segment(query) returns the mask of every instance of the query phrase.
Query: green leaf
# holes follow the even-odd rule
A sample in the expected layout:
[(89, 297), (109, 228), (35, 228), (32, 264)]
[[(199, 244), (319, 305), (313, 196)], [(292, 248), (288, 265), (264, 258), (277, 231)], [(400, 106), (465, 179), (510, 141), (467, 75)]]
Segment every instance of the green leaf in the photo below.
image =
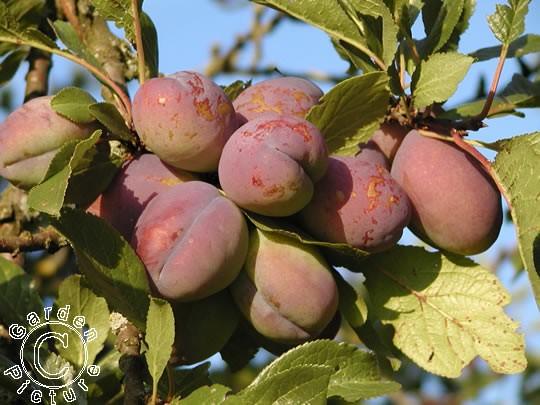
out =
[(169, 377), (164, 375), (161, 379), (159, 385), (159, 392), (162, 397), (167, 397), (171, 391), (177, 397), (186, 397), (199, 388), (204, 386), (208, 386), (212, 384), (212, 382), (209, 377), (209, 369), (211, 364), (209, 361), (192, 368), (182, 368), (178, 367), (173, 370), (173, 376), (172, 381), (174, 385), (171, 390), (169, 387)]
[(498, 153), (494, 165), (494, 169), (497, 175), (497, 182), (503, 186), (512, 206), (511, 212), (518, 236), (520, 254), (529, 276), (537, 303), (540, 308), (540, 212), (537, 205), (540, 200), (540, 132), (519, 136), (501, 142), (502, 150)]
[(141, 11), (140, 17), (145, 61), (147, 68), (147, 73), (150, 78), (157, 77), (159, 73), (159, 60), (158, 35), (154, 24), (150, 17), (145, 13)]
[(400, 385), (382, 377), (374, 354), (360, 350), (352, 344), (327, 340), (317, 340), (297, 347), (289, 351), (277, 359), (261, 371), (250, 387), (256, 387), (278, 376), (286, 375), (287, 372), (301, 368), (314, 367), (323, 367), (331, 369), (327, 387), (319, 387), (327, 391), (327, 397), (340, 397), (349, 402), (356, 401), (386, 394), (399, 390)]
[(91, 115), (109, 130), (117, 139), (125, 141), (133, 141), (133, 135), (127, 126), (123, 117), (113, 104), (105, 102), (101, 102), (99, 103), (91, 104), (88, 108)]
[(274, 8), (278, 10), (318, 28), (323, 30), (333, 37), (348, 43), (360, 49), (367, 47), (366, 39), (362, 36), (357, 27), (342, 7), (339, 0), (327, 0), (323, 1), (301, 0), (292, 1), (288, 0), (254, 0), (254, 2)]
[(505, 5), (497, 4), (495, 12), (487, 18), (489, 26), (494, 35), (499, 41), (505, 45), (509, 45), (513, 41), (517, 39), (523, 33), (525, 26), (525, 17), (528, 12), (528, 6), (531, 0), (509, 0), (509, 6)]
[(470, 24), (469, 23), (471, 18), (474, 13), (476, 6), (476, 0), (464, 0), (463, 9), (461, 16), (454, 29), (450, 37), (445, 45), (440, 49), (445, 52), (453, 51), (454, 52), (458, 50), (461, 36), (468, 28)]
[(43, 312), (43, 304), (31, 278), (22, 268), (0, 256), (0, 322), (7, 327), (12, 324), (16, 323), (22, 326), (27, 326), (28, 322), (26, 318), (28, 313), (34, 312), (41, 316)]
[(251, 86), (251, 80), (247, 81), (237, 80), (236, 81), (227, 86), (226, 85), (223, 89), (228, 98), (231, 102), (235, 100), (239, 95), (241, 93), (249, 87)]
[(63, 205), (67, 190), (70, 177), (77, 166), (84, 158), (85, 154), (89, 152), (97, 142), (101, 135), (101, 130), (96, 130), (90, 138), (80, 141), (73, 141), (66, 144), (59, 150), (51, 162), (44, 180), (30, 190), (28, 198), (28, 203), (31, 208), (54, 216), (58, 216)]
[(126, 36), (131, 43), (135, 42), (135, 38), (134, 25), (131, 7), (131, 0), (94, 0), (92, 3), (99, 15), (106, 19), (114, 22), (117, 27), (124, 29)]
[(16, 73), (21, 64), (25, 59), (28, 55), (29, 49), (25, 48), (21, 48), (12, 52), (1, 61), (0, 66), (0, 86), (2, 86), (10, 81)]
[(86, 124), (91, 123), (94, 119), (89, 110), (89, 106), (95, 103), (96, 101), (88, 92), (76, 87), (68, 87), (63, 89), (54, 96), (51, 101), (51, 106), (56, 112), (74, 122), (80, 124)]
[(468, 71), (470, 66), (474, 58), (457, 53), (438, 53), (433, 55), (426, 61), (422, 61), (421, 65), (417, 68), (413, 77), (412, 88), (414, 104), (418, 108), (422, 108), (430, 105), (435, 102), (441, 102), (445, 101), (453, 95), (456, 90), (458, 85), (463, 79)]
[(334, 243), (318, 241), (314, 239), (301, 230), (290, 223), (279, 219), (262, 216), (253, 213), (243, 212), (246, 216), (257, 229), (267, 232), (277, 233), (277, 234), (292, 238), (303, 244), (312, 245), (322, 248), (328, 252), (336, 254), (330, 256), (338, 262), (332, 264), (346, 265), (352, 271), (361, 271), (360, 266), (356, 265), (361, 262), (369, 253), (344, 243)]
[(91, 64), (99, 68), (101, 67), (99, 61), (89, 52), (87, 47), (81, 42), (77, 33), (72, 25), (67, 22), (59, 20), (56, 20), (52, 25), (55, 32), (58, 37), (67, 48), (70, 51), (74, 54), (82, 58)]
[(226, 395), (232, 390), (229, 387), (218, 384), (213, 384), (215, 385), (201, 387), (192, 393), (187, 397), (183, 399), (176, 398), (171, 401), (170, 405), (213, 405), (222, 404), (225, 400)]
[[(93, 364), (96, 357), (102, 350), (110, 329), (109, 322), (109, 311), (105, 299), (97, 296), (86, 286), (80, 275), (72, 275), (64, 280), (60, 286), (58, 292), (58, 298), (55, 304), (59, 309), (68, 305), (70, 306), (68, 323), (73, 324), (73, 319), (77, 316), (84, 316), (86, 322), (85, 325), (88, 329), (94, 329), (96, 333), (96, 338), (87, 342), (87, 365)], [(69, 346), (65, 348), (57, 341), (56, 348), (61, 356), (80, 369), (84, 364), (84, 360), (85, 350), (77, 333), (71, 330), (52, 323), (51, 329), (59, 333), (68, 333)], [(83, 328), (78, 328), (80, 334), (83, 335)]]
[(274, 374), (263, 380), (251, 384), (246, 388), (233, 396), (229, 396), (223, 403), (227, 405), (242, 405), (247, 404), (254, 405), (277, 404), (318, 404), (323, 405), (327, 403), (326, 399), (330, 376), (334, 370), (331, 367), (323, 365), (310, 365), (291, 368), (279, 373)]
[(156, 298), (151, 298), (146, 323), (146, 334), (145, 339), (148, 349), (145, 353), (149, 372), (153, 381), (153, 387), (152, 392), (156, 393), (159, 381), (167, 365), (171, 355), (175, 337), (175, 320), (171, 306), (167, 301)]
[(358, 150), (358, 144), (367, 141), (383, 120), (387, 110), (390, 96), (389, 85), (389, 78), (385, 72), (373, 72), (345, 80), (338, 84), (321, 98), (320, 103), (312, 108), (306, 118), (320, 129), (326, 140), (328, 148), (330, 154), (353, 156)]
[[(27, 404), (33, 404), (31, 401), (31, 395), (32, 391), (37, 390), (41, 391), (41, 387), (33, 382), (31, 381), (27, 389), (20, 394), (17, 394), (17, 390), (21, 387), (21, 380), (17, 380), (13, 378), (9, 375), (11, 373), (4, 374), (5, 371), (13, 367), (19, 365), (12, 360), (0, 353), (0, 393), (1, 395), (4, 388), (9, 392), (13, 394), (13, 403), (18, 403), (18, 400), (22, 400)], [(0, 395), (0, 398), (5, 398), (3, 397)], [(7, 402), (8, 404), (11, 402)]]
[(65, 236), (71, 243), (76, 254), (80, 271), (86, 276), (88, 283), (97, 295), (102, 296), (106, 299), (110, 309), (119, 312), (128, 318), (139, 330), (144, 331), (149, 303), (149, 287), (146, 272), (144, 266), (136, 254), (119, 233), (103, 220), (82, 211), (65, 209), (59, 219), (52, 219), (53, 224), (61, 234)]
[(489, 271), (465, 257), (426, 251), (422, 248), (399, 246), (389, 251), (369, 258), (365, 264), (368, 289), (372, 304), (371, 310), (374, 316), (386, 325), (393, 325), (395, 332), (392, 342), (407, 356), (421, 367), (432, 373), (451, 378), (458, 377), (475, 356), (481, 356), (495, 373), (517, 373), (524, 370), (527, 363), (524, 353), (524, 337), (515, 331), (519, 326), (504, 313), (503, 307), (509, 303), (510, 297), (496, 277)]
[(430, 55), (436, 52), (445, 46), (449, 40), (462, 15), (464, 4), (464, 0), (431, 0), (426, 3), (422, 11), (424, 25), (427, 36), (425, 42), (425, 54)]
[[(519, 57), (532, 53), (536, 53), (540, 52), (540, 35), (532, 34), (527, 34), (522, 36), (521, 36), (510, 43), (506, 57), (508, 58)], [(502, 45), (480, 49), (468, 55), (475, 58), (475, 62), (480, 62), (499, 57), (502, 47)]]

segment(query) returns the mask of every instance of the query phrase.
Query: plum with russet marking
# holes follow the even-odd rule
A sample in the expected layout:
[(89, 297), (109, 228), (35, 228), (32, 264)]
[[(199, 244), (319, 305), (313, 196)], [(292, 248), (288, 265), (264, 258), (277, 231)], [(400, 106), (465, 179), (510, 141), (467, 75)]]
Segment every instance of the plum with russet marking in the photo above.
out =
[(253, 119), (270, 114), (279, 115), (283, 114), (295, 116), (303, 119), (312, 106), (316, 105), (323, 94), (319, 87), (308, 80), (296, 77), (280, 77), (262, 81), (246, 89), (234, 100), (233, 104), (241, 122), (244, 123)]
[(203, 75), (193, 72), (179, 72), (166, 77), (154, 78), (145, 82), (136, 93), (133, 104), (133, 120), (137, 133), (147, 148), (168, 164), (181, 169), (198, 172), (210, 172), (216, 170), (223, 146), (237, 127), (236, 115), (230, 101), (219, 86)]
[(356, 157), (331, 157), (326, 175), (317, 183), (313, 199), (300, 213), (301, 222), (306, 230), (320, 240), (337, 243), (347, 243), (357, 248), (371, 252), (378, 252), (390, 248), (400, 239), (404, 227), (408, 224), (410, 216), (410, 202), (405, 192), (382, 165), (372, 163)]
[(136, 221), (150, 200), (160, 193), (175, 185), (197, 179), (194, 175), (188, 172), (166, 165), (155, 154), (144, 154), (129, 162), (123, 167), (104, 193), (97, 198), (88, 209), (88, 211), (104, 219), (121, 233), (126, 240), (130, 240)]
[(244, 262), (247, 250), (248, 238), (247, 226), (243, 215), (233, 202), (222, 196), (214, 186), (200, 181), (191, 181), (173, 187), (159, 194), (149, 202), (136, 223), (132, 239), (132, 245), (146, 267), (153, 287), (162, 296), (167, 299), (186, 302), (201, 299), (216, 293), (225, 288), (236, 278)]
[(338, 291), (329, 266), (313, 246), (304, 245), (293, 239), (255, 229), (251, 236), (248, 255), (243, 270), (231, 286), (232, 295), (240, 310), (258, 333), (271, 340), (287, 344), (297, 344), (317, 337), (327, 326), (333, 318), (337, 310), (338, 300)]
[(241, 207), (260, 214), (271, 216), (287, 216), (296, 213), (310, 201), (313, 193), (313, 184), (324, 175), (327, 165), (327, 150), (323, 137), (315, 126), (305, 120), (289, 116), (278, 116), (270, 118), (264, 117), (255, 119), (242, 126), (233, 134), (223, 150), (218, 172), (221, 185), (228, 197)]
[(44, 96), (30, 100), (11, 113), (0, 126), (0, 175), (18, 187), (28, 189), (42, 181), (53, 158), (58, 151), (65, 143), (75, 140), (82, 140), (88, 138), (96, 128), (93, 124), (77, 124), (58, 114), (53, 110), (50, 104), (52, 96)]
[(474, 158), (452, 143), (422, 136), (415, 129), (406, 136), (396, 155), (392, 168), (392, 175), (401, 185), (410, 197), (413, 209), (410, 227), (415, 234), (428, 243), (450, 252), (465, 255), (479, 254), (489, 248), (497, 238), (502, 225), (502, 211), (500, 194), (493, 180), (487, 175)]

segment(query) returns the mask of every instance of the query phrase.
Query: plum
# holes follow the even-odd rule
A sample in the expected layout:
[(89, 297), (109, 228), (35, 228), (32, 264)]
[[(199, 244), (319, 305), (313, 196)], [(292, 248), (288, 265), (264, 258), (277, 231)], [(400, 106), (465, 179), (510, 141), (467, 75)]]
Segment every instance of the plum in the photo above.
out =
[(271, 233), (255, 230), (251, 235), (248, 255), (243, 270), (231, 286), (232, 295), (240, 310), (258, 332), (267, 338), (280, 343), (295, 344), (303, 342), (318, 336), (330, 322), (337, 311), (338, 299), (337, 287), (327, 263), (314, 247), (302, 244), (294, 239)]
[(413, 208), (410, 228), (415, 234), (428, 243), (450, 252), (465, 255), (477, 254), (489, 248), (497, 238), (502, 224), (502, 211), (500, 194), (495, 184), (479, 165), (475, 159), (452, 143), (422, 136), (414, 129), (404, 139), (395, 157), (391, 172), (393, 177), (398, 181), (409, 196)]
[(28, 189), (40, 182), (44, 177), (51, 161), (59, 149), (67, 142), (74, 140), (80, 140), (88, 138), (96, 128), (93, 124), (80, 125), (69, 120), (56, 113), (52, 108), (50, 104), (52, 96), (44, 96), (30, 100), (11, 113), (0, 126), (0, 175), (8, 180), (17, 187)]
[(151, 199), (161, 192), (175, 185), (197, 179), (194, 175), (188, 172), (166, 165), (155, 154), (143, 154), (129, 162), (125, 165), (104, 193), (97, 198), (88, 209), (88, 211), (104, 219), (121, 233), (126, 240), (130, 240), (136, 222), (141, 213)]
[(392, 162), (399, 147), (405, 136), (410, 130), (410, 128), (400, 125), (394, 121), (383, 122), (380, 127), (372, 136), (371, 141), (377, 145), (389, 162)]
[(231, 137), (224, 149), (219, 165), (219, 179), (222, 187), (228, 197), (241, 207), (260, 214), (271, 216), (288, 216), (300, 211), (310, 200), (313, 193), (313, 184), (324, 175), (327, 165), (327, 150), (323, 137), (315, 126), (303, 119), (283, 115), (269, 118), (265, 117), (255, 119), (240, 127)]
[(166, 77), (154, 78), (145, 82), (136, 93), (133, 104), (133, 119), (136, 131), (146, 147), (166, 163), (181, 169), (198, 172), (210, 172), (216, 170), (221, 152), (227, 140), (237, 127), (236, 116), (233, 106), (221, 88), (203, 75), (193, 72), (179, 72)]
[(371, 252), (378, 252), (392, 247), (401, 237), (403, 229), (409, 222), (411, 209), (409, 200), (405, 192), (381, 164), (375, 164), (356, 157), (331, 157), (326, 175), (316, 185), (314, 196), (310, 203), (299, 213), (303, 227), (314, 236), (324, 241), (349, 244), (360, 249)]
[(211, 185), (200, 181), (190, 181), (173, 187), (159, 194), (150, 201), (137, 221), (132, 239), (132, 245), (145, 265), (154, 288), (161, 296), (174, 301), (193, 301), (207, 297), (227, 287), (239, 273), (246, 257), (248, 241), (247, 227), (243, 214), (231, 201), (221, 195), (218, 189)]
[(233, 103), (235, 110), (239, 117), (241, 123), (270, 114), (282, 115), (281, 114), (297, 116), (299, 118), (304, 118), (309, 109), (317, 103), (323, 94), (319, 87), (306, 79), (295, 77), (279, 77), (260, 82), (246, 89), (237, 97)]
[(359, 145), (361, 149), (359, 153), (356, 156), (356, 160), (362, 160), (374, 164), (380, 165), (386, 169), (390, 171), (390, 165), (388, 159), (378, 146), (372, 139), (367, 142)]

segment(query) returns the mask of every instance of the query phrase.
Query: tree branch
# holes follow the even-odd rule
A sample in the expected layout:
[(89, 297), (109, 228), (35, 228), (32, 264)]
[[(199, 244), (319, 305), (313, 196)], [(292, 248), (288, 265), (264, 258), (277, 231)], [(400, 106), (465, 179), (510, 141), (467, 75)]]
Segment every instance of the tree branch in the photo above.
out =
[(29, 63), (29, 68), (25, 79), (26, 81), (25, 96), (24, 101), (26, 102), (34, 98), (47, 95), (48, 91), (48, 79), (51, 66), (51, 54), (37, 49), (32, 49), (27, 59)]
[(0, 237), (0, 252), (12, 252), (47, 250), (55, 250), (68, 245), (68, 241), (51, 227), (39, 229), (39, 232), (32, 233), (28, 231), (24, 231), (18, 235), (14, 236), (4, 236)]

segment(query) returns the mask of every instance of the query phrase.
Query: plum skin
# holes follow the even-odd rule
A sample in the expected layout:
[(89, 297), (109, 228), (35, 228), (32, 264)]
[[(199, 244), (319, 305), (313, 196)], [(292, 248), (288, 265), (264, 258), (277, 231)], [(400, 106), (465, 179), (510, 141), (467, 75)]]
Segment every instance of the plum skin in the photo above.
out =
[(133, 104), (133, 120), (136, 131), (148, 149), (160, 157), (164, 162), (181, 169), (198, 172), (210, 172), (216, 170), (221, 152), (227, 140), (237, 127), (236, 115), (233, 106), (221, 88), (203, 75), (193, 72), (179, 72), (169, 76), (151, 79), (145, 82), (136, 93)]
[(296, 77), (280, 77), (262, 81), (253, 85), (245, 90), (234, 100), (233, 105), (237, 113), (242, 124), (248, 121), (268, 114), (287, 115), (291, 115), (300, 118), (304, 118), (309, 109), (317, 103), (323, 94), (320, 88), (308, 80)]
[(225, 288), (236, 278), (242, 267), (247, 253), (248, 241), (247, 225), (241, 211), (229, 200), (221, 195), (218, 189), (209, 184), (199, 181), (191, 181), (173, 187), (161, 193), (151, 200), (137, 221), (132, 239), (132, 245), (145, 265), (153, 288), (163, 297), (172, 301), (185, 302), (193, 301), (207, 297)]
[(413, 207), (410, 228), (415, 234), (428, 243), (450, 252), (463, 255), (479, 254), (489, 248), (497, 238), (502, 224), (502, 210), (500, 194), (494, 182), (471, 156), (452, 143), (426, 137), (413, 130), (404, 139), (395, 157), (392, 168), (392, 175), (401, 185), (409, 196)]
[(317, 337), (331, 321), (337, 311), (338, 299), (337, 287), (330, 271), (330, 267), (315, 248), (300, 243), (293, 239), (255, 229), (251, 236), (248, 254), (243, 270), (230, 288), (234, 299), (240, 310), (258, 332), (267, 338), (280, 343), (295, 344)]
[(374, 164), (358, 157), (331, 157), (326, 175), (317, 183), (313, 199), (300, 213), (300, 219), (304, 228), (315, 237), (328, 242), (345, 243), (369, 252), (378, 252), (393, 247), (401, 237), (403, 229), (409, 222), (411, 209), (409, 199), (405, 192), (381, 164)]
[(392, 162), (405, 136), (411, 129), (400, 125), (396, 122), (390, 121), (389, 122), (385, 122), (375, 131), (370, 140), (377, 145), (389, 162)]
[(88, 138), (96, 128), (93, 124), (78, 124), (56, 113), (52, 108), (50, 104), (52, 96), (45, 96), (32, 99), (11, 113), (0, 126), (0, 175), (18, 187), (28, 189), (42, 181), (53, 158), (59, 149), (66, 143), (73, 140), (82, 140)]
[(317, 181), (324, 175), (327, 165), (327, 151), (325, 142), (318, 129), (308, 121), (290, 116), (260, 117), (249, 122), (238, 129), (226, 144), (221, 157), (218, 170), (220, 183), (226, 195), (242, 208), (261, 214), (271, 216), (288, 216), (300, 211), (310, 200), (313, 193), (313, 183)]
[(172, 167), (165, 164), (154, 154), (143, 154), (128, 162), (117, 175), (104, 193), (99, 196), (92, 204), (87, 211), (105, 220), (120, 232), (125, 239), (129, 241), (132, 235), (133, 229), (138, 218), (150, 200), (160, 193), (175, 185), (196, 179), (195, 175)]

